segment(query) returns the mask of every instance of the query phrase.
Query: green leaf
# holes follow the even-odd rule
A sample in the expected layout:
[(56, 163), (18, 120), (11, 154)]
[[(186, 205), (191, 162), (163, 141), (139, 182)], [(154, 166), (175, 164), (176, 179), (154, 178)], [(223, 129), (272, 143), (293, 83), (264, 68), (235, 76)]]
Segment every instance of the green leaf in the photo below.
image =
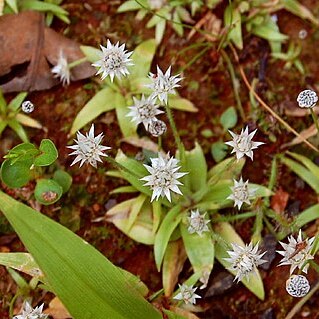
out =
[[(133, 11), (141, 9), (142, 7), (139, 3), (134, 0), (129, 0), (120, 5), (120, 6), (117, 10), (118, 13), (121, 13), (129, 11)], [(145, 4), (147, 4), (148, 3), (144, 0)], [(138, 0), (141, 2), (142, 4), (142, 0)]]
[(62, 195), (63, 191), (61, 186), (58, 183), (51, 179), (38, 179), (37, 182), (34, 192), (35, 197), (38, 202), (44, 205), (49, 205), (54, 203), (60, 199)]
[(223, 112), (220, 119), (220, 123), (221, 123), (225, 131), (226, 131), (231, 128), (233, 128), (236, 124), (238, 119), (236, 109), (232, 106), (228, 108)]
[(157, 23), (155, 29), (155, 36), (156, 44), (160, 44), (163, 38), (165, 32), (166, 26), (166, 20), (163, 19)]
[(49, 11), (55, 14), (66, 15), (68, 15), (68, 12), (62, 8), (57, 5), (50, 3), (34, 0), (23, 0), (21, 4), (21, 8), (24, 10), (32, 10), (44, 12)]
[(2, 163), (1, 168), (1, 178), (4, 183), (8, 186), (12, 188), (18, 188), (23, 186), (27, 184), (32, 177), (30, 168), (32, 164), (33, 161), (31, 159), (27, 159), (24, 161), (19, 161), (11, 165), (11, 161), (12, 160), (8, 159)]
[(20, 138), (22, 141), (26, 143), (30, 141), (29, 140), (27, 135), (24, 129), (20, 123), (15, 119), (12, 119), (7, 122), (7, 123), (16, 133)]
[(233, 158), (228, 158), (214, 166), (209, 170), (208, 175), (209, 179), (212, 180), (227, 179), (231, 179), (239, 175), (243, 168), (245, 163), (245, 158), (239, 159), (241, 160), (236, 161), (235, 162)]
[(203, 232), (201, 236), (196, 233), (192, 234), (189, 233), (186, 223), (180, 223), (180, 228), (186, 252), (195, 273), (200, 273), (201, 275), (205, 275), (210, 274), (213, 268), (214, 262), (214, 244), (212, 240), (210, 232)]
[(228, 35), (228, 39), (232, 41), (240, 51), (243, 47), (242, 31), (241, 24), (241, 15), (238, 8), (234, 8), (234, 7), (231, 3), (226, 9), (224, 12), (224, 23), (227, 29), (228, 28), (229, 28)]
[(182, 98), (176, 95), (170, 95), (169, 98), (169, 104), (170, 108), (183, 111), (192, 112), (197, 112), (198, 110), (191, 101), (187, 100), (189, 99)]
[(22, 103), (25, 99), (28, 93), (26, 92), (20, 92), (8, 105), (8, 109), (14, 111), (18, 110)]
[(228, 149), (227, 145), (223, 142), (222, 141), (218, 141), (214, 143), (213, 143), (211, 147), (211, 153), (213, 157), (213, 158), (216, 162), (220, 162), (222, 160), (226, 157), (228, 153)]
[(319, 178), (302, 165), (301, 165), (295, 161), (285, 157), (281, 157), (281, 161), (286, 165), (296, 174), (308, 184), (317, 194), (319, 191)]
[(130, 231), (138, 216), (147, 197), (146, 195), (142, 194), (140, 194), (135, 200), (135, 202), (133, 203), (131, 211), (129, 215), (127, 226), (127, 231)]
[(40, 144), (39, 150), (41, 151), (41, 154), (36, 157), (34, 161), (34, 165), (37, 166), (48, 166), (52, 164), (58, 157), (58, 152), (56, 148), (54, 143), (49, 139), (43, 139)]
[(18, 9), (17, 0), (5, 0), (5, 1), (8, 5), (13, 11), (14, 13), (18, 13)]
[(266, 20), (261, 24), (257, 24), (259, 25), (253, 24), (252, 27), (251, 32), (256, 35), (269, 41), (277, 41), (282, 42), (288, 39), (289, 38), (287, 35), (280, 33), (276, 24), (270, 18)]
[(96, 62), (101, 59), (101, 50), (98, 49), (94, 47), (90, 46), (83, 46), (84, 45), (80, 46), (80, 48), (83, 53), (87, 58), (89, 62), (93, 63)]
[(131, 186), (124, 186), (116, 188), (111, 191), (110, 190), (110, 194), (128, 193), (132, 193), (137, 192), (137, 189), (135, 187)]
[(162, 319), (160, 313), (140, 295), (139, 291), (132, 280), (110, 262), (99, 252), (85, 241), (69, 230), (29, 207), (16, 201), (0, 191), (1, 210), (12, 225), (22, 241), (41, 269), (55, 293), (66, 307), (73, 318), (80, 319), (94, 318), (99, 319), (105, 319), (105, 316), (115, 319), (127, 319), (128, 313), (131, 319)]
[(116, 98), (116, 93), (112, 89), (107, 87), (101, 90), (91, 99), (87, 103), (77, 115), (72, 125), (71, 129), (70, 134), (73, 135), (79, 130), (99, 116), (101, 114), (108, 111), (113, 110), (115, 106), (114, 102)]
[(295, 222), (295, 223), (299, 229), (303, 226), (310, 222), (318, 219), (319, 217), (319, 203), (308, 208), (302, 212), (296, 217)]
[(190, 186), (191, 191), (196, 192), (206, 186), (207, 176), (207, 165), (204, 153), (200, 145), (196, 141), (195, 148), (190, 151), (185, 152), (186, 162), (186, 166), (185, 170), (190, 173), (186, 175), (186, 180), (189, 180)]
[[(7, 104), (2, 92), (1, 88), (0, 90), (0, 116), (1, 114), (5, 115), (7, 113), (6, 108), (7, 110)], [(0, 122), (1, 124), (1, 120)]]
[(187, 318), (181, 315), (175, 313), (166, 309), (163, 309), (163, 312), (167, 315), (168, 319), (187, 319)]
[(37, 264), (29, 253), (0, 253), (0, 264), (4, 266), (13, 268), (17, 270), (25, 273), (33, 277), (37, 277), (38, 278), (43, 282), (44, 280), (44, 276), (42, 272)]
[(20, 160), (24, 160), (28, 159), (33, 161), (34, 156), (38, 154), (39, 152), (35, 146), (31, 143), (22, 143), (12, 148), (7, 155), (4, 156), (4, 158), (8, 158), (11, 159), (11, 165)]
[(319, 167), (308, 158), (302, 155), (296, 153), (290, 152), (288, 152), (289, 155), (300, 162), (314, 175), (319, 179)]
[(134, 64), (134, 65), (131, 69), (130, 79), (133, 79), (147, 76), (150, 70), (151, 64), (155, 54), (156, 48), (156, 44), (154, 39), (150, 39), (141, 43), (141, 44), (136, 47), (131, 57)]
[(32, 118), (24, 114), (18, 113), (15, 118), (15, 119), (23, 125), (26, 126), (34, 128), (41, 129), (42, 127), (41, 123), (40, 123)]
[(153, 231), (152, 209), (149, 202), (145, 202), (138, 215), (135, 219), (133, 224), (129, 226), (130, 221), (129, 219), (134, 207), (136, 204), (136, 198), (122, 202), (113, 207), (108, 211), (106, 215), (108, 221), (112, 222), (115, 226), (128, 236), (134, 240), (141, 243), (148, 245), (154, 244), (154, 239), (155, 237)]
[(173, 232), (179, 223), (182, 217), (181, 210), (181, 205), (176, 205), (170, 210), (164, 218), (155, 237), (154, 248), (154, 252), (155, 260), (158, 271), (160, 271), (161, 266), (166, 249), (170, 238)]
[(62, 170), (56, 170), (53, 176), (53, 180), (59, 184), (62, 188), (63, 192), (63, 194), (67, 192), (71, 186), (72, 184), (72, 179), (71, 175), (66, 172)]
[[(216, 241), (215, 250), (215, 255), (218, 260), (225, 268), (229, 267), (229, 263), (223, 259), (229, 257), (227, 250), (231, 250), (230, 243), (235, 243), (243, 247), (245, 246), (244, 242), (234, 229), (229, 223), (223, 222), (214, 224), (214, 229), (215, 233), (219, 235), (222, 240)], [(262, 279), (258, 270), (259, 269), (255, 269), (255, 274), (251, 274), (248, 281), (246, 278), (242, 279), (242, 283), (254, 294), (260, 299), (264, 301), (264, 289)], [(237, 274), (233, 271), (229, 271), (234, 275)]]

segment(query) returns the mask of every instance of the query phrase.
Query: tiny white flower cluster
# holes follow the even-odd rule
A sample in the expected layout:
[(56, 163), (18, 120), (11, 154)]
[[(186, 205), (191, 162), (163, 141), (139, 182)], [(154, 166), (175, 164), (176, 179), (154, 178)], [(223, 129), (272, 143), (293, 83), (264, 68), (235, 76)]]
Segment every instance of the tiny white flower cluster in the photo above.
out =
[(201, 215), (198, 209), (194, 210), (191, 210), (191, 215), (188, 219), (189, 224), (188, 228), (188, 232), (191, 234), (196, 233), (201, 236), (203, 232), (208, 232), (209, 230), (207, 224), (209, 224), (210, 220), (207, 220), (205, 217), (206, 213), (205, 213)]
[(297, 98), (297, 100), (299, 107), (304, 108), (313, 108), (316, 104), (318, 101), (318, 97), (316, 93), (316, 92), (313, 91), (308, 89), (306, 90), (302, 90), (304, 91), (300, 92)]
[(242, 176), (239, 181), (234, 180), (234, 186), (229, 188), (232, 190), (232, 194), (226, 198), (234, 201), (234, 207), (238, 206), (239, 211), (240, 210), (243, 203), (245, 203), (249, 205), (251, 204), (250, 199), (252, 197), (255, 195), (255, 190), (253, 190), (249, 189), (248, 180), (244, 182)]
[(34, 110), (34, 104), (32, 102), (28, 101), (24, 101), (21, 106), (22, 111), (25, 113), (32, 113)]
[(302, 272), (307, 273), (309, 266), (309, 260), (314, 259), (312, 252), (315, 237), (310, 238), (302, 239), (302, 234), (300, 229), (297, 239), (292, 236), (288, 237), (288, 244), (281, 242), (280, 243), (284, 250), (276, 252), (283, 256), (282, 260), (280, 262), (279, 266), (290, 265), (290, 278), (287, 280), (286, 289), (289, 294), (294, 297), (301, 297), (305, 296), (308, 292), (310, 288), (309, 282), (305, 276), (299, 275), (292, 275), (292, 274), (296, 268), (300, 269)]
[(248, 246), (247, 244), (243, 247), (235, 243), (231, 243), (232, 250), (226, 251), (230, 257), (224, 258), (230, 265), (227, 269), (235, 272), (235, 276), (234, 281), (237, 280), (237, 282), (241, 281), (245, 276), (249, 281), (249, 276), (256, 273), (255, 271), (258, 266), (268, 261), (262, 259), (262, 258), (266, 252), (260, 253), (258, 249), (258, 243), (254, 247), (251, 242)]
[(13, 317), (13, 319), (45, 319), (49, 316), (47, 315), (42, 313), (44, 305), (43, 303), (41, 306), (40, 306), (33, 309), (31, 305), (27, 302), (25, 302), (23, 307), (22, 314), (18, 315)]

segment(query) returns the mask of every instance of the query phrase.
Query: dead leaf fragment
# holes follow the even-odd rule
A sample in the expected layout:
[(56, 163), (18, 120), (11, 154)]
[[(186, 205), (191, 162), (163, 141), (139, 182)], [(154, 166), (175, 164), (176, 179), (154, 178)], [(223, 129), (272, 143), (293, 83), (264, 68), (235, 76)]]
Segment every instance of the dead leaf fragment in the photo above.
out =
[(271, 200), (271, 207), (276, 213), (280, 214), (284, 213), (286, 207), (288, 202), (289, 196), (289, 194), (283, 190), (282, 189), (278, 189), (274, 195)]
[(64, 306), (61, 302), (56, 296), (55, 298), (53, 298), (49, 304), (49, 308), (47, 308), (44, 312), (44, 313), (49, 315), (55, 319), (65, 319), (72, 318), (72, 317)]
[[(79, 44), (57, 33), (51, 29), (46, 27), (44, 21), (44, 17), (40, 12), (26, 11), (21, 13), (13, 15), (5, 15), (0, 17), (0, 41), (1, 45), (0, 66), (0, 87), (4, 93), (20, 91), (34, 91), (48, 89), (60, 83), (58, 79), (54, 78), (51, 69), (57, 62), (61, 49), (69, 63), (84, 57), (83, 53), (81, 52)], [(71, 80), (77, 80), (86, 78), (91, 76), (95, 73), (95, 69), (87, 62), (82, 64), (71, 69)]]

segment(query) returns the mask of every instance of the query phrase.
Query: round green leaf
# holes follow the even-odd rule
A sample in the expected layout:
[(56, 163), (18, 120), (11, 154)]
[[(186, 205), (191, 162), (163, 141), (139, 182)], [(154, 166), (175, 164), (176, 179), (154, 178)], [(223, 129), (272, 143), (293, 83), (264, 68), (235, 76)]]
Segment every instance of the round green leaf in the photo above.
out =
[(37, 184), (34, 193), (36, 200), (42, 204), (47, 205), (53, 204), (54, 203), (58, 200), (59, 200), (62, 195), (63, 191), (61, 186), (58, 183), (51, 179), (41, 179), (37, 181)]
[(232, 105), (231, 107), (227, 108), (227, 110), (221, 115), (220, 122), (222, 125), (225, 131), (235, 126), (237, 122), (237, 114), (235, 109)]
[(2, 163), (1, 169), (1, 173), (0, 171), (2, 181), (8, 186), (12, 188), (18, 188), (23, 186), (27, 184), (32, 177), (31, 174), (30, 168), (32, 164), (32, 160), (28, 159), (24, 161), (18, 161), (13, 164), (9, 158)]
[(66, 172), (62, 170), (58, 170), (54, 173), (53, 178), (54, 182), (55, 181), (62, 187), (63, 193), (66, 193), (69, 189), (72, 183), (72, 177)]
[(211, 147), (211, 153), (214, 159), (217, 163), (224, 159), (228, 153), (228, 149), (227, 145), (224, 142), (218, 141), (214, 143), (213, 143)]
[(41, 142), (39, 149), (41, 152), (41, 154), (35, 158), (34, 165), (37, 166), (47, 166), (53, 163), (58, 157), (58, 152), (54, 144), (51, 140), (47, 139), (43, 139)]

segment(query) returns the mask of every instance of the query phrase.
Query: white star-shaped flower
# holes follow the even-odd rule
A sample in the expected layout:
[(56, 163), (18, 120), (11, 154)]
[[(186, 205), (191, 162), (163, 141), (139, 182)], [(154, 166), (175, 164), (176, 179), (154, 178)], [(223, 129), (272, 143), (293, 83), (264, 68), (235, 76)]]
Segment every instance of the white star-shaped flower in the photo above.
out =
[(318, 97), (316, 93), (316, 92), (313, 91), (308, 89), (299, 93), (297, 100), (299, 107), (304, 108), (313, 108), (316, 104), (318, 101)]
[(126, 116), (131, 117), (132, 117), (132, 122), (135, 122), (136, 125), (143, 123), (144, 126), (147, 131), (149, 126), (153, 121), (157, 121), (156, 116), (157, 115), (165, 112), (158, 109), (159, 107), (160, 106), (155, 104), (156, 100), (154, 97), (150, 97), (146, 98), (143, 94), (141, 100), (139, 100), (134, 97), (133, 96), (134, 105), (129, 107), (130, 111)]
[(202, 233), (205, 232), (209, 231), (209, 229), (207, 225), (210, 221), (211, 220), (206, 220), (205, 217), (206, 213), (205, 212), (202, 216), (200, 213), (198, 209), (194, 210), (191, 210), (191, 216), (189, 217), (187, 217), (189, 225), (188, 228), (188, 232), (192, 234), (196, 232), (198, 235), (202, 236)]
[(43, 304), (40, 306), (33, 309), (31, 305), (27, 302), (25, 302), (23, 307), (22, 314), (18, 315), (13, 317), (13, 319), (45, 319), (49, 316), (47, 315), (42, 313), (44, 304)]
[(292, 275), (286, 282), (286, 290), (291, 296), (300, 298), (306, 296), (310, 289), (310, 285), (309, 282), (305, 276), (301, 275)]
[(233, 281), (237, 280), (237, 282), (241, 281), (245, 276), (249, 280), (250, 274), (255, 274), (255, 269), (260, 265), (268, 261), (262, 259), (263, 255), (267, 252), (260, 253), (258, 250), (258, 244), (254, 247), (251, 242), (248, 246), (247, 244), (243, 247), (235, 243), (231, 243), (232, 250), (227, 251), (229, 258), (223, 258), (231, 265), (226, 268), (237, 273)]
[(239, 181), (234, 180), (234, 186), (230, 187), (232, 191), (232, 194), (226, 198), (234, 201), (234, 207), (238, 206), (238, 210), (240, 210), (243, 203), (245, 203), (249, 205), (251, 204), (250, 199), (250, 198), (254, 196), (255, 192), (255, 190), (249, 190), (248, 184), (250, 180), (248, 180), (244, 182), (242, 176)]
[(145, 86), (152, 90), (151, 97), (157, 97), (161, 102), (165, 102), (165, 104), (167, 104), (168, 98), (168, 94), (176, 94), (176, 93), (174, 89), (181, 86), (178, 84), (182, 79), (179, 75), (171, 76), (171, 66), (166, 70), (165, 75), (161, 70), (158, 65), (157, 67), (157, 74), (149, 73), (149, 77), (152, 81), (152, 83)]
[(179, 160), (169, 156), (169, 152), (166, 156), (159, 153), (157, 158), (151, 158), (151, 166), (143, 164), (150, 174), (140, 179), (147, 182), (143, 186), (150, 186), (153, 192), (152, 194), (151, 201), (152, 201), (156, 198), (157, 201), (160, 196), (164, 197), (165, 195), (170, 202), (171, 198), (170, 190), (178, 194), (182, 195), (182, 194), (178, 186), (183, 184), (177, 180), (188, 173), (179, 173), (180, 166), (178, 166)]
[(59, 56), (57, 64), (51, 70), (52, 73), (56, 75), (53, 77), (59, 78), (63, 85), (69, 85), (70, 83), (70, 71), (66, 57), (64, 55), (62, 49), (59, 54)]
[(277, 251), (280, 255), (284, 256), (280, 262), (279, 266), (286, 265), (291, 265), (290, 274), (297, 268), (301, 269), (306, 274), (310, 264), (306, 262), (315, 258), (313, 256), (311, 252), (315, 238), (316, 237), (308, 238), (303, 241), (301, 229), (296, 240), (292, 235), (288, 239), (288, 244), (283, 243), (279, 242), (284, 249), (283, 251)]
[(179, 285), (180, 292), (172, 299), (181, 300), (182, 300), (186, 303), (184, 304), (196, 304), (196, 298), (200, 298), (202, 297), (194, 293), (197, 289), (197, 287), (193, 288), (193, 286), (188, 286), (185, 284), (181, 284), (183, 285)]
[(94, 134), (94, 127), (93, 123), (88, 133), (85, 135), (77, 131), (77, 141), (75, 138), (76, 145), (68, 146), (67, 147), (75, 151), (68, 155), (77, 155), (73, 162), (72, 162), (71, 166), (75, 164), (81, 160), (80, 167), (82, 166), (84, 162), (88, 162), (91, 165), (96, 168), (97, 166), (97, 162), (102, 162), (100, 156), (109, 156), (102, 151), (110, 149), (110, 147), (104, 146), (100, 144), (103, 138), (103, 133), (101, 133), (95, 137)]
[(101, 79), (104, 80), (109, 75), (112, 82), (115, 76), (120, 79), (122, 76), (126, 76), (129, 72), (127, 67), (133, 65), (131, 61), (133, 60), (129, 58), (133, 52), (128, 52), (125, 49), (125, 43), (120, 46), (118, 41), (114, 46), (108, 39), (107, 42), (107, 47), (100, 45), (102, 52), (100, 52), (101, 60), (97, 61), (91, 65), (99, 68), (96, 74), (97, 75), (102, 73)]
[(257, 129), (250, 133), (248, 133), (248, 127), (247, 125), (245, 129), (246, 130), (242, 129), (240, 134), (238, 135), (229, 130), (229, 132), (233, 138), (233, 140), (225, 143), (226, 144), (232, 147), (233, 147), (233, 149), (231, 153), (236, 153), (236, 157), (238, 161), (241, 158), (245, 155), (249, 157), (253, 160), (253, 150), (265, 143), (261, 142), (256, 142), (252, 141), (252, 139), (256, 133)]

